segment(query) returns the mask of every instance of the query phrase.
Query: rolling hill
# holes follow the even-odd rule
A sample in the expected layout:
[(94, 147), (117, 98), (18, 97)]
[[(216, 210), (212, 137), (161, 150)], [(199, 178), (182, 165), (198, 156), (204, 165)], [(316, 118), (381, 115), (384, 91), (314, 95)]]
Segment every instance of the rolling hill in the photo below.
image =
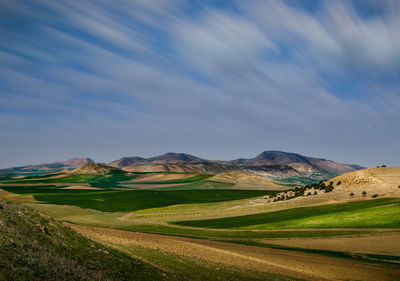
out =
[[(256, 176), (260, 176), (296, 184), (315, 182), (325, 179), (334, 177), (344, 173), (358, 170), (364, 168), (360, 166), (338, 163), (333, 161), (319, 158), (308, 157), (298, 154), (279, 151), (265, 151), (253, 158), (241, 158), (229, 161), (217, 160), (210, 160), (183, 153), (168, 153), (158, 156), (148, 158), (138, 157), (125, 157), (108, 163), (108, 166), (133, 172), (176, 172), (207, 173), (216, 174), (230, 172), (242, 172)], [(64, 170), (72, 170), (77, 168), (86, 164), (94, 164), (93, 160), (89, 158), (76, 158), (63, 162), (59, 162), (48, 164), (33, 165), (0, 170), (0, 175), (9, 175), (51, 173), (58, 172)]]
[(31, 165), (4, 169), (0, 169), (0, 175), (12, 175), (31, 174), (35, 174), (52, 173), (59, 172), (65, 170), (72, 170), (87, 164), (96, 163), (92, 159), (88, 158), (74, 158), (69, 160), (61, 162), (57, 162), (45, 164)]

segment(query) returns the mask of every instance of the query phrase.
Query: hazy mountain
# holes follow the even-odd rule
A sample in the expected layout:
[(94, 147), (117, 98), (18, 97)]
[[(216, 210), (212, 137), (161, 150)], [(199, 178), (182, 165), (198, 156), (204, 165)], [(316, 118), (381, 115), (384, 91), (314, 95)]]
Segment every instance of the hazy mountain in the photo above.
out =
[(215, 160), (208, 160), (191, 155), (182, 153), (169, 153), (151, 158), (131, 157), (126, 157), (112, 162), (108, 165), (131, 171), (152, 172), (160, 171), (181, 172), (197, 172), (218, 173), (236, 171), (244, 171), (254, 175), (285, 180), (290, 178), (290, 182), (304, 181), (302, 178), (309, 178), (313, 181), (321, 180), (327, 178), (363, 168), (357, 165), (351, 165), (339, 163), (329, 160), (318, 158), (307, 157), (299, 154), (279, 151), (265, 151), (251, 159), (241, 158), (229, 161)]
[[(251, 159), (241, 158), (229, 161), (215, 160), (209, 160), (183, 153), (167, 153), (162, 155), (149, 158), (137, 157), (126, 157), (110, 162), (109, 166), (129, 171), (146, 172), (156, 172), (160, 171), (175, 172), (197, 172), (218, 174), (226, 172), (241, 171), (254, 175), (296, 183), (311, 181), (316, 181), (337, 176), (341, 174), (364, 168), (357, 165), (351, 165), (339, 163), (329, 160), (318, 158), (308, 157), (298, 154), (279, 151), (265, 151)], [(0, 170), (0, 175), (24, 174), (35, 173), (49, 173), (75, 169), (84, 165), (94, 163), (90, 158), (75, 158), (67, 161), (48, 164), (33, 165), (8, 169)]]
[(114, 167), (120, 168), (130, 166), (136, 164), (143, 164), (148, 163), (148, 160), (146, 158), (138, 157), (124, 157), (122, 158), (111, 162), (107, 165)]
[(50, 173), (59, 172), (63, 170), (70, 170), (75, 169), (84, 165), (92, 163), (96, 163), (92, 159), (88, 158), (74, 158), (69, 160), (61, 162), (48, 163), (35, 165), (31, 165), (11, 168), (5, 169), (0, 169), (0, 175), (26, 174), (45, 173)]

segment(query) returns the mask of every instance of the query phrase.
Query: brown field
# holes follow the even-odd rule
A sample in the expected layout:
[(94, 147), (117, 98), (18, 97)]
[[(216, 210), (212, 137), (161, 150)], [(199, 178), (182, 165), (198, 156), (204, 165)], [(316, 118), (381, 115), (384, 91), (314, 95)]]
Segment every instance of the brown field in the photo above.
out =
[(136, 183), (145, 182), (149, 182), (166, 181), (170, 180), (183, 179), (191, 177), (198, 175), (198, 174), (194, 173), (192, 174), (190, 173), (180, 174), (160, 173), (156, 174), (152, 174), (142, 175), (138, 177), (126, 182), (138, 182)]
[(73, 186), (69, 186), (61, 188), (62, 189), (66, 189), (83, 190), (101, 190), (101, 188), (92, 187), (88, 185), (71, 185)]
[(296, 247), (308, 249), (317, 249), (337, 251), (364, 253), (372, 254), (393, 255), (400, 256), (400, 233), (396, 232), (394, 233), (390, 233), (375, 235), (363, 235), (340, 237), (320, 237), (306, 238), (262, 239), (258, 241), (265, 243), (281, 245), (292, 247)]
[(231, 183), (235, 184), (234, 188), (237, 189), (266, 190), (286, 190), (290, 188), (286, 185), (280, 183), (265, 177), (251, 175), (243, 172), (226, 172), (228, 173), (223, 173), (216, 175), (208, 180), (213, 181)]
[(309, 280), (332, 280), (336, 279), (343, 280), (398, 280), (397, 277), (400, 276), (400, 268), (394, 265), (365, 262), (353, 259), (331, 257), (307, 253), (257, 247), (205, 240), (130, 232), (104, 228), (73, 225), (67, 224), (76, 231), (95, 240), (122, 249), (127, 246), (148, 248), (166, 253), (170, 253), (212, 262), (220, 263), (258, 271), (276, 273)]

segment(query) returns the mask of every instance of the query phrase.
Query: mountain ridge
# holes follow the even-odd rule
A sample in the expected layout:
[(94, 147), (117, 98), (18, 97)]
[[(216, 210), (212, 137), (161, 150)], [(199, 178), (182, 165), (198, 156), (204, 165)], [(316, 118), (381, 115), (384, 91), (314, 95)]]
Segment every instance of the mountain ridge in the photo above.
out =
[[(341, 174), (362, 169), (360, 165), (338, 163), (334, 161), (321, 158), (309, 157), (300, 154), (273, 150), (269, 150), (261, 153), (252, 158), (240, 158), (232, 160), (211, 160), (184, 153), (177, 153), (171, 152), (156, 156), (147, 158), (135, 156), (129, 157), (124, 157), (105, 164), (108, 166), (133, 172), (192, 172), (211, 173), (216, 174), (228, 172), (242, 171), (255, 176), (259, 176), (282, 180), (295, 183), (301, 178), (309, 178), (314, 181), (317, 181), (337, 176)], [(90, 158), (74, 158), (63, 162), (57, 162), (48, 164), (32, 165), (0, 170), (0, 175), (10, 174), (47, 173), (58, 172), (64, 170), (72, 170), (88, 164), (96, 163)]]

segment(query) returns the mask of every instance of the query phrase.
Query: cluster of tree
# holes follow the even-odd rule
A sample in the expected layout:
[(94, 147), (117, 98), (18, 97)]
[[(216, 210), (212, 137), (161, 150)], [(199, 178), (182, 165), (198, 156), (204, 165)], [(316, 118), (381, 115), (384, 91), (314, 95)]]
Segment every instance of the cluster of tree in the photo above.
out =
[[(297, 187), (290, 189), (286, 192), (282, 194), (283, 193), (277, 193), (269, 196), (269, 198), (273, 199), (273, 202), (282, 201), (297, 198), (295, 197), (316, 195), (318, 194), (317, 190), (323, 190), (326, 194), (326, 192), (330, 192), (334, 190), (333, 182), (331, 182), (327, 185), (322, 181), (318, 182), (320, 183), (315, 183), (301, 187)], [(338, 182), (337, 184), (338, 186), (342, 183)], [(314, 192), (311, 191), (314, 190)]]

